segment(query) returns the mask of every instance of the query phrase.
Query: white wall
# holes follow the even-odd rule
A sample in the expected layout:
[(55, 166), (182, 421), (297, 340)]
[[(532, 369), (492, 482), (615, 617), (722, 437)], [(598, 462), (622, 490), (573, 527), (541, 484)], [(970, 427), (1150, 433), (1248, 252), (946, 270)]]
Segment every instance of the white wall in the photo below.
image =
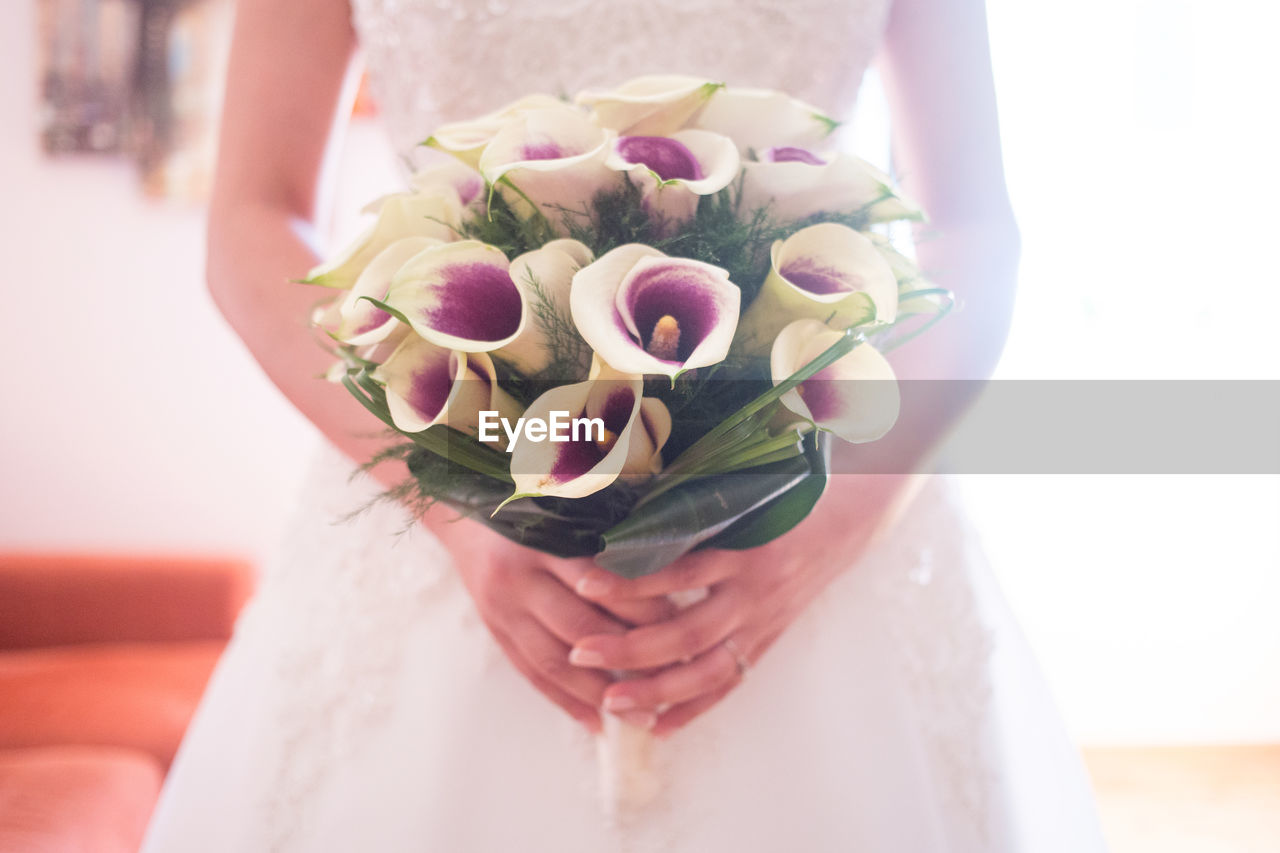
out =
[(48, 160), (38, 149), (34, 2), (0, 5), (0, 46), (8, 70), (0, 88), (0, 232), (3, 236), (5, 382), (0, 431), (0, 546), (98, 546), (120, 548), (201, 548), (266, 555), (301, 465), (309, 427), (273, 392), (211, 306), (203, 286), (203, 212), (195, 207), (144, 201), (132, 165), (116, 159)]

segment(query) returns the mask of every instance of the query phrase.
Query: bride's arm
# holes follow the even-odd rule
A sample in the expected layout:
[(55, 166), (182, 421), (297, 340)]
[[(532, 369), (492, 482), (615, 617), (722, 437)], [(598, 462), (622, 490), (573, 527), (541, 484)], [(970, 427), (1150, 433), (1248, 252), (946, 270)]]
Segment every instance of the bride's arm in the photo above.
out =
[[(327, 438), (353, 460), (366, 461), (383, 445), (379, 426), (344, 388), (320, 379), (332, 360), (307, 326), (310, 309), (326, 292), (290, 283), (317, 263), (311, 242), (318, 211), (324, 207), (321, 178), (352, 94), (350, 69), (356, 45), (347, 0), (239, 0), (229, 69), (215, 186), (208, 216), (207, 282), (216, 304), (274, 384)], [(471, 522), (452, 523), (453, 513), (433, 510), (425, 520), (448, 547), (482, 617), (517, 668), (550, 699), (592, 728), (599, 725), (597, 706), (608, 680), (601, 674), (568, 666), (568, 646), (585, 635), (624, 630), (623, 623), (577, 597), (568, 586), (586, 570), (585, 561), (562, 561), (522, 548)], [(633, 623), (669, 614), (667, 601), (618, 604)], [(406, 475), (402, 466), (388, 464), (375, 473), (390, 486)]]
[[(624, 581), (602, 572), (592, 573), (578, 588), (585, 595), (651, 595), (710, 586), (708, 597), (665, 624), (638, 628), (624, 635), (588, 638), (576, 645), (572, 658), (578, 665), (635, 670), (666, 666), (657, 676), (623, 682), (607, 690), (605, 708), (669, 708), (658, 723), (658, 732), (673, 730), (714, 705), (740, 680), (738, 652), (753, 662), (834, 576), (853, 563), (891, 513), (910, 479), (906, 474), (856, 474), (874, 456), (877, 470), (910, 471), (920, 463), (970, 403), (980, 381), (932, 383), (928, 412), (907, 406), (889, 436), (871, 445), (837, 448), (830, 488), (805, 522), (770, 544), (747, 552), (704, 552), (690, 555), (664, 571), (638, 581)], [(917, 252), (922, 269), (935, 281), (959, 294), (966, 307), (890, 357), (903, 379), (983, 380), (991, 374), (1003, 346), (1012, 309), (1019, 242), (1004, 183), (983, 0), (895, 0), (880, 63), (892, 112), (895, 163), (905, 188), (930, 214), (930, 223), (919, 230)]]

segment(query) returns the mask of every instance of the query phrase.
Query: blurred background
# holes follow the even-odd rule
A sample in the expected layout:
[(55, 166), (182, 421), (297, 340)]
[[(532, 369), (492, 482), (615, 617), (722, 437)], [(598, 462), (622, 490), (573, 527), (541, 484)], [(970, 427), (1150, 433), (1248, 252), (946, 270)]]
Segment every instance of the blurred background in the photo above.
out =
[[(6, 282), (6, 381), (0, 433), (0, 551), (227, 555), (257, 566), (268, 560), (316, 435), (271, 388), (216, 313), (203, 286), (203, 199), (208, 189), (231, 9), (228, 0), (13, 0), (0, 6), (0, 50), (8, 59), (0, 93), (0, 178)], [(988, 13), (1008, 179), (1025, 244), (1014, 329), (998, 376), (1021, 379), (1280, 379), (1280, 274), (1270, 253), (1279, 232), (1280, 138), (1272, 92), (1280, 67), (1273, 45), (1280, 12), (1243, 0), (1082, 0), (1073, 4), (988, 0)], [(1260, 815), (1280, 812), (1280, 736), (1280, 478), (1273, 476), (1093, 476), (967, 475), (962, 478), (1000, 580), (1046, 671), (1070, 728), (1088, 753), (1116, 850), (1280, 850), (1280, 827)], [(349, 133), (338, 180), (337, 211), (351, 211), (395, 181), (395, 162), (373, 116), (358, 114)], [(883, 164), (884, 106), (873, 74), (864, 86), (855, 138)], [(334, 235), (348, 234), (355, 221), (339, 214)]]

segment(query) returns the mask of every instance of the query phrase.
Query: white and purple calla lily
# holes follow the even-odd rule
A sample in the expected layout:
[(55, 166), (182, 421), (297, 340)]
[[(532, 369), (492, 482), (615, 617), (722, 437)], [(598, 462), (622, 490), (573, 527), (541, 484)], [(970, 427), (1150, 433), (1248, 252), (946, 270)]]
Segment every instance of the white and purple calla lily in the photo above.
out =
[(853, 229), (837, 223), (822, 223), (799, 230), (786, 239), (775, 242), (771, 251), (771, 269), (759, 293), (745, 314), (738, 337), (746, 351), (759, 352), (767, 348), (781, 329), (793, 320), (801, 318), (818, 319), (837, 330), (872, 322), (891, 323), (897, 314), (897, 281), (887, 260), (867, 237)]
[(561, 228), (567, 210), (587, 212), (586, 203), (600, 191), (618, 184), (621, 178), (605, 164), (612, 147), (612, 134), (597, 125), (584, 113), (569, 106), (562, 105), (555, 108), (529, 110), (510, 120), (486, 146), (479, 160), (480, 173), (511, 204), (525, 215), (533, 214), (532, 204), (553, 227)]
[(399, 313), (418, 335), (442, 347), (465, 352), (490, 352), (513, 342), (524, 325), (526, 312), (522, 295), (510, 276), (508, 259), (500, 249), (474, 240), (428, 247), (404, 263), (393, 277), (384, 303)]
[(777, 147), (789, 146), (805, 149), (819, 149), (840, 124), (817, 108), (777, 91), (758, 89), (727, 87), (715, 93), (691, 126), (724, 135), (734, 139), (744, 154), (750, 151), (760, 152)]
[(733, 140), (715, 133), (698, 130), (681, 130), (670, 136), (624, 136), (617, 139), (608, 161), (611, 168), (627, 172), (633, 182), (639, 183), (647, 210), (661, 222), (682, 223), (694, 217), (700, 197), (718, 192), (728, 186), (739, 174), (740, 158)]
[(741, 293), (724, 269), (694, 260), (669, 257), (648, 245), (627, 244), (611, 251), (575, 274), (570, 295), (571, 316), (582, 337), (609, 366), (624, 373), (666, 375), (673, 380), (686, 370), (712, 365), (724, 359), (733, 340), (739, 314)]
[(356, 346), (362, 346), (382, 341), (400, 324), (397, 319), (365, 297), (385, 302), (393, 278), (403, 265), (426, 248), (437, 245), (445, 245), (441, 241), (427, 237), (405, 237), (391, 243), (369, 262), (341, 303), (338, 312), (338, 324), (332, 335), (339, 341)]
[(500, 130), (513, 119), (527, 111), (552, 108), (560, 108), (566, 106), (562, 100), (546, 94), (533, 94), (521, 98), (477, 119), (441, 125), (423, 144), (452, 155), (469, 166), (478, 168), (480, 157), (483, 150)]
[(334, 288), (349, 289), (372, 260), (390, 244), (402, 238), (413, 236), (426, 237), (445, 242), (456, 239), (461, 221), (461, 207), (455, 194), (449, 193), (426, 195), (414, 193), (388, 195), (376, 202), (376, 221), (335, 258), (312, 269), (304, 282)]
[(474, 214), (483, 213), (487, 199), (486, 186), (483, 176), (475, 169), (459, 160), (441, 157), (440, 161), (422, 169), (411, 176), (410, 183), (414, 190), (421, 195), (427, 195), (455, 193), (462, 208)]
[(603, 428), (583, 427), (567, 441), (529, 441), (518, 438), (512, 450), (511, 471), (517, 497), (529, 496), (584, 497), (605, 488), (619, 478), (646, 479), (661, 470), (661, 450), (670, 434), (671, 417), (662, 401), (642, 397), (642, 377), (621, 374), (602, 365), (588, 381), (555, 387), (534, 400), (525, 413), (525, 417), (550, 422), (554, 411), (571, 420), (599, 419)]
[(649, 75), (635, 78), (612, 90), (588, 90), (577, 94), (577, 103), (592, 107), (600, 125), (615, 131), (620, 135), (637, 136), (667, 136), (685, 127), (724, 85), (704, 78), (679, 75)]
[[(591, 263), (593, 256), (589, 248), (578, 241), (567, 238), (549, 241), (540, 248), (520, 255), (512, 260), (509, 273), (522, 294), (529, 317), (517, 339), (495, 353), (525, 375), (535, 374), (547, 368), (554, 357), (553, 341), (554, 333), (570, 326), (570, 292), (573, 276), (582, 268)], [(557, 377), (563, 379), (581, 378), (582, 372), (573, 376)]]
[(485, 353), (466, 353), (449, 350), (411, 334), (396, 349), (370, 376), (384, 386), (389, 412), (396, 427), (406, 432), (419, 432), (435, 425), (446, 425), (462, 431), (475, 432), (481, 410), (498, 412), (500, 416), (514, 419), (519, 416), (520, 406), (498, 386), (491, 357)]
[(827, 157), (801, 146), (782, 146), (760, 150), (760, 160), (743, 163), (744, 170), (741, 206), (746, 212), (769, 206), (772, 219), (783, 222), (800, 220), (820, 212), (863, 212), (872, 223), (909, 219), (922, 220), (923, 214), (918, 206), (895, 190), (889, 177), (864, 160), (852, 155), (842, 153)]
[[(900, 392), (892, 369), (887, 360), (869, 344), (861, 343), (839, 359), (782, 395), (780, 402), (794, 415), (851, 443), (873, 442), (885, 435), (897, 420), (900, 408)], [(779, 334), (773, 346), (770, 358), (772, 379), (775, 386), (781, 383), (815, 359), (842, 337), (843, 333), (830, 329), (818, 320), (802, 319), (787, 325)]]

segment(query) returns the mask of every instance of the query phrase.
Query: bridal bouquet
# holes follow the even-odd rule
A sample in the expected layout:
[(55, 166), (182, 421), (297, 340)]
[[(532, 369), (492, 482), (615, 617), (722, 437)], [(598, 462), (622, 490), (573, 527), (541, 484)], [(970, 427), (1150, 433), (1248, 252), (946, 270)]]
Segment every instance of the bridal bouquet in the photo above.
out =
[[(439, 128), (424, 144), (452, 156), (413, 176), (411, 188), (372, 203), (373, 226), (336, 257), (311, 271), (305, 282), (338, 290), (313, 316), (340, 358), (330, 373), (403, 440), (370, 463), (399, 457), (413, 475), (394, 496), (418, 505), (447, 504), (522, 544), (564, 557), (593, 556), (597, 564), (627, 577), (657, 571), (696, 547), (742, 549), (761, 545), (793, 528), (812, 508), (826, 486), (830, 438), (870, 443), (888, 432), (899, 414), (899, 390), (883, 351), (924, 330), (950, 308), (950, 294), (922, 282), (918, 269), (877, 230), (884, 222), (921, 217), (884, 174), (853, 156), (832, 151), (828, 139), (837, 124), (812, 107), (777, 92), (731, 88), (701, 79), (662, 76), (636, 79), (612, 91), (584, 91), (571, 103), (542, 94), (526, 97), (492, 114)], [(600, 753), (606, 798), (615, 809), (644, 803), (657, 781), (648, 766), (649, 733), (612, 720)]]
[(520, 543), (563, 557), (585, 556), (626, 577), (657, 571), (695, 547), (750, 548), (787, 532), (808, 513), (825, 487), (830, 435), (849, 442), (871, 442), (889, 431), (899, 412), (898, 388), (882, 351), (923, 330), (951, 306), (949, 293), (923, 283), (916, 266), (875, 229), (881, 223), (921, 216), (875, 167), (826, 144), (836, 123), (813, 107), (776, 92), (727, 87), (701, 78), (641, 77), (610, 91), (584, 91), (571, 102), (543, 95), (528, 96), (482, 118), (441, 127), (423, 144), (453, 156), (412, 176), (410, 188), (369, 205), (375, 222), (351, 245), (304, 280), (339, 292), (313, 317), (340, 356), (331, 375), (404, 440), (378, 459), (402, 458), (413, 476), (396, 496), (423, 505), (441, 501)]

